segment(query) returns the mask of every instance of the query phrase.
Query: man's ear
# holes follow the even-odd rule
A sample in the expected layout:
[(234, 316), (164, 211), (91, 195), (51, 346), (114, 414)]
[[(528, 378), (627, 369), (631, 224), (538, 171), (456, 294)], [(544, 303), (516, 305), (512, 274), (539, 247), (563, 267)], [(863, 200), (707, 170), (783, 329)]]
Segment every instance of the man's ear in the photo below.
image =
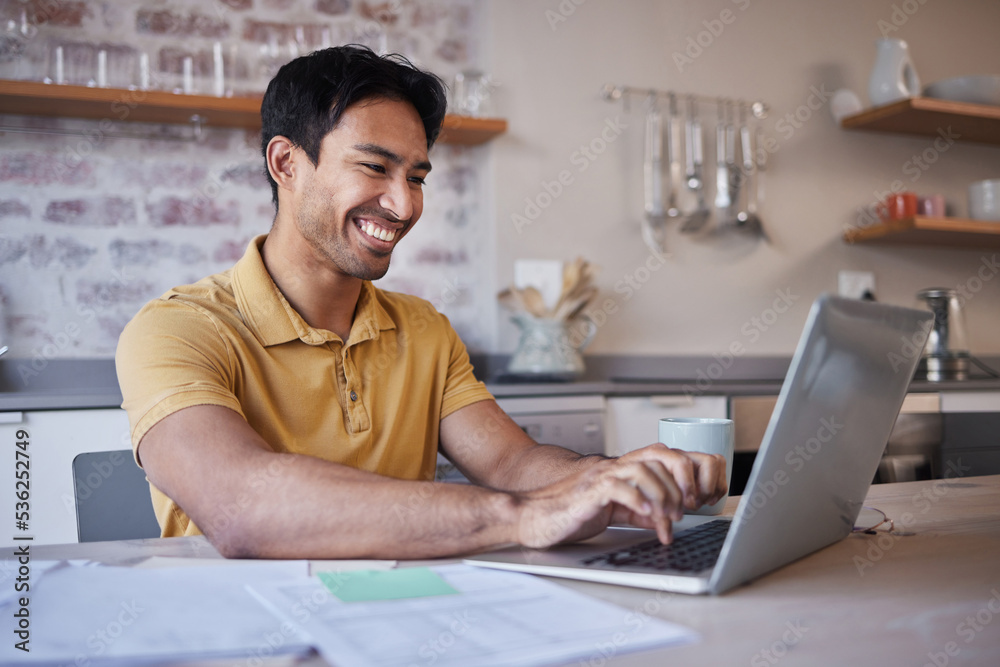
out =
[(269, 141), (266, 152), (266, 163), (268, 171), (280, 189), (291, 190), (296, 174), (296, 149), (289, 139), (278, 134)]

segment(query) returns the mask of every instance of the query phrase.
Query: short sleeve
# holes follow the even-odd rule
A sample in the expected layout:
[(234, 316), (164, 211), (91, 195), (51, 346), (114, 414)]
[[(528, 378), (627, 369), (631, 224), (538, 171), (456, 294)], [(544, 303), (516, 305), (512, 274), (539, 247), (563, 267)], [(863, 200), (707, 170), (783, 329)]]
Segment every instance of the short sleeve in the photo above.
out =
[(447, 375), (441, 410), (441, 420), (461, 408), (473, 403), (494, 398), (484, 384), (475, 377), (466, 347), (444, 316), (450, 349)]
[(133, 452), (150, 428), (167, 416), (187, 407), (209, 404), (230, 408), (245, 417), (233, 390), (233, 354), (213, 318), (199, 307), (178, 299), (158, 299), (146, 305), (125, 328), (120, 338), (116, 353), (116, 368), (123, 397), (122, 407), (128, 414)]

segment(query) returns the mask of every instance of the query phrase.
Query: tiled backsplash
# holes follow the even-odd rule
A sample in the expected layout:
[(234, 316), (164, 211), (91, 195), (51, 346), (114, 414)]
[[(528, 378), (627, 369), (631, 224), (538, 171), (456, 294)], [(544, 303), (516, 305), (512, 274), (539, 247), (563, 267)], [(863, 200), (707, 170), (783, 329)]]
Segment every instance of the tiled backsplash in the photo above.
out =
[[(189, 134), (189, 129), (117, 122), (111, 111), (107, 121), (0, 116), (3, 125), (78, 134), (4, 132), (0, 152), (0, 291), (11, 356), (23, 358), (104, 357), (113, 355), (119, 333), (131, 316), (148, 300), (171, 288), (232, 266), (253, 236), (267, 231), (274, 215), (256, 133), (209, 128), (198, 141), (165, 140), (148, 136)], [(71, 43), (149, 56), (153, 82), (176, 82), (181, 61), (190, 55), (203, 80), (210, 74), (214, 42), (224, 43), (224, 52), (283, 58), (327, 42), (359, 41), (401, 53), (448, 81), (460, 70), (479, 64), (478, 7), (474, 0), (448, 2), (315, 0), (219, 0), (210, 3), (181, 0), (104, 2), (30, 0), (3, 4), (3, 25), (20, 27), (22, 7), (30, 29), (17, 48), (21, 62), (5, 61), (5, 75), (14, 76), (14, 70), (37, 79), (51, 70), (43, 63), (53, 44)], [(396, 251), (390, 271), (380, 286), (427, 297), (449, 316), (471, 349), (483, 348), (489, 338), (483, 324), (494, 305), (487, 282), (492, 259), (488, 213), (482, 206), (487, 147), (466, 148), (438, 145), (431, 154), (434, 170), (427, 184), (425, 211), (417, 229)], [(261, 87), (253, 76), (265, 67), (247, 56), (228, 83), (243, 91)], [(142, 132), (147, 138), (117, 137)]]

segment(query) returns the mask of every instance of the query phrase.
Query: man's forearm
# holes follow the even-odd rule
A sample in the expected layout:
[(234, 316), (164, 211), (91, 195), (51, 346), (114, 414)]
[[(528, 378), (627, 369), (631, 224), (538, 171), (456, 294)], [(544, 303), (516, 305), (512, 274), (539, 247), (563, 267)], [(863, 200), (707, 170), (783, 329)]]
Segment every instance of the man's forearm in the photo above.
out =
[(396, 480), (302, 455), (263, 453), (259, 455), (271, 460), (250, 462), (250, 469), (275, 471), (269, 476), (259, 477), (238, 500), (236, 512), (219, 512), (193, 519), (224, 554), (230, 557), (283, 558), (430, 558), (482, 550), (517, 541), (517, 499), (510, 494), (469, 485)]
[(151, 483), (175, 502), (226, 557), (289, 558), (415, 558), (451, 555), (509, 543), (518, 539), (518, 497), (474, 486), (398, 480), (309, 456), (274, 452), (238, 413), (223, 407), (207, 405), (188, 407), (161, 420), (142, 438), (138, 453)]
[(510, 491), (523, 491), (541, 488), (589, 467), (598, 461), (608, 459), (602, 454), (592, 454), (584, 455), (559, 446), (538, 444), (532, 447), (525, 448), (509, 459), (498, 473), (498, 488)]

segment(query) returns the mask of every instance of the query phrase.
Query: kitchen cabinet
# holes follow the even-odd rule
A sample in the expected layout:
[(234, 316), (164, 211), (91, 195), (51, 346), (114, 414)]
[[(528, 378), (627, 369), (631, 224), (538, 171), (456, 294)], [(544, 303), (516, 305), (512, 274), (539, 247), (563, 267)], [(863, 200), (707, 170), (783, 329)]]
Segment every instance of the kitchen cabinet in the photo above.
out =
[[(843, 118), (840, 125), (845, 129), (888, 132), (912, 135), (937, 137), (945, 127), (955, 134), (957, 141), (1000, 145), (1000, 106), (975, 104), (930, 98), (917, 97), (902, 100)], [(902, 245), (939, 246), (979, 249), (1000, 248), (1000, 223), (950, 218), (918, 217), (881, 222), (865, 227), (852, 228), (844, 232), (844, 240), (849, 243), (864, 243)]]
[(1000, 392), (978, 391), (953, 391), (941, 393), (941, 411), (945, 413), (1000, 413)]
[(677, 395), (656, 395), (636, 397), (607, 397), (606, 453), (615, 457), (656, 442), (658, 438), (658, 420), (662, 418), (727, 418), (727, 398), (723, 396), (692, 396), (681, 394)]
[[(72, 471), (73, 460), (78, 454), (87, 452), (130, 449), (129, 425), (125, 411), (120, 409), (95, 409), (91, 410), (61, 410), (0, 413), (0, 439), (3, 462), (0, 466), (0, 527), (0, 546), (13, 546), (13, 536), (34, 536), (33, 544), (77, 543), (75, 488)], [(15, 460), (18, 441), (28, 441), (30, 506), (28, 529), (22, 532), (15, 528)], [(98, 487), (114, 473), (114, 466), (108, 466), (104, 469), (96, 469), (85, 477), (86, 486)], [(120, 465), (136, 465), (131, 457), (124, 457)], [(80, 488), (81, 497), (89, 489)]]
[(605, 453), (606, 439), (604, 426), (606, 406), (605, 397), (600, 395), (580, 395), (576, 396), (539, 396), (528, 398), (497, 398), (497, 405), (533, 439), (541, 443), (562, 446), (582, 454)]
[[(196, 118), (200, 125), (260, 130), (260, 99), (245, 97), (224, 98), (199, 95), (183, 95), (160, 91), (146, 91), (45, 84), (38, 82), (1, 80), (0, 85), (0, 113), (95, 119), (103, 123), (136, 122), (179, 124), (193, 123)], [(450, 114), (445, 117), (439, 143), (461, 145), (478, 145), (489, 141), (507, 130), (507, 121), (503, 119), (466, 117)]]

